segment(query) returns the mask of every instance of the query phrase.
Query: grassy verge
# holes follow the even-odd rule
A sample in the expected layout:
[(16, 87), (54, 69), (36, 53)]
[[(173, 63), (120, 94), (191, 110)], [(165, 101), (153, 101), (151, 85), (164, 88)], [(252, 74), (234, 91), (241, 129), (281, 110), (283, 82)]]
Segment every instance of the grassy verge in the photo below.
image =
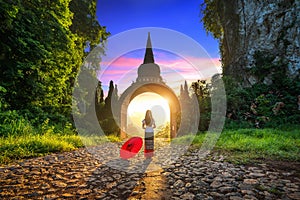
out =
[[(214, 150), (226, 155), (228, 161), (239, 163), (246, 163), (258, 159), (284, 160), (289, 161), (300, 161), (300, 133), (299, 129), (290, 130), (264, 129), (240, 129), (238, 130), (226, 130), (222, 132), (215, 145)], [(204, 140), (207, 134), (200, 134), (196, 136), (185, 136), (180, 138), (176, 138), (174, 142), (182, 143), (192, 141), (192, 144), (196, 147), (200, 147)]]
[[(70, 151), (85, 146), (92, 146), (100, 143), (109, 141), (114, 142), (119, 142), (120, 138), (113, 136), (104, 137), (94, 136), (78, 136), (69, 124), (63, 127), (50, 125), (47, 120), (38, 127), (34, 127), (27, 121), (22, 118), (3, 122), (0, 127), (0, 164), (5, 164), (17, 159), (27, 158), (45, 155), (54, 152)], [(215, 145), (213, 150), (227, 155), (228, 161), (239, 163), (245, 163), (257, 159), (283, 160), (290, 161), (300, 161), (300, 127), (294, 127), (286, 126), (279, 129), (248, 129), (226, 130), (222, 132)], [(195, 148), (201, 146), (204, 140), (213, 141), (215, 136), (213, 133), (209, 139), (204, 132), (196, 136), (188, 135), (174, 139), (173, 142), (182, 143), (192, 143)]]
[(11, 112), (8, 117), (5, 118), (0, 125), (0, 164), (6, 164), (14, 160), (40, 156), (55, 152), (71, 151), (84, 146), (92, 146), (107, 141), (113, 141), (111, 142), (119, 141), (119, 138), (112, 136), (105, 137), (97, 136), (78, 136), (70, 124), (67, 123), (62, 126), (58, 124), (50, 125), (49, 120), (46, 120), (38, 126), (33, 126), (32, 123), (21, 116), (18, 116), (15, 112)]
[(32, 134), (14, 135), (0, 138), (0, 164), (6, 164), (14, 160), (34, 157), (46, 155), (50, 153), (57, 152), (61, 152), (74, 150), (81, 147), (88, 146), (92, 146), (107, 141), (118, 142), (119, 138), (112, 136), (105, 137), (97, 136), (80, 136), (73, 134), (64, 135), (56, 133), (36, 134)]
[(69, 135), (47, 134), (42, 135), (38, 134), (26, 134), (24, 135), (20, 135), (18, 136), (14, 135), (3, 138), (0, 139), (0, 163), (7, 163), (15, 159), (27, 158), (45, 155), (52, 152), (57, 152), (68, 151), (73, 150), (79, 147), (82, 147), (83, 145), (79, 137), (75, 135)]

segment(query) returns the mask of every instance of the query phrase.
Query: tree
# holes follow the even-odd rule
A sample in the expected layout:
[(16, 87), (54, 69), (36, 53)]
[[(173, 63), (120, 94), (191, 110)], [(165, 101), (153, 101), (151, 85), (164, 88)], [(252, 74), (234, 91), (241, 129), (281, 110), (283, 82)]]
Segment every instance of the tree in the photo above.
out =
[(104, 103), (104, 94), (103, 90), (101, 90), (100, 99), (100, 103)]
[(90, 50), (91, 50), (100, 43), (106, 40), (109, 34), (106, 30), (106, 27), (100, 25), (96, 18), (96, 0), (72, 0), (70, 3), (70, 10), (74, 13), (72, 21), (72, 25), (70, 26), (70, 30), (78, 35), (83, 38), (84, 45), (88, 45)]
[(109, 89), (107, 97), (105, 99), (105, 104), (100, 115), (101, 115), (99, 119), (100, 119), (100, 123), (101, 127), (105, 133), (106, 134), (119, 134), (119, 128), (116, 122), (112, 112), (112, 106), (116, 106), (118, 96), (117, 95), (117, 86), (114, 87), (114, 84), (112, 80), (111, 80), (109, 85)]
[(103, 102), (103, 95), (102, 97), (103, 93), (101, 80), (100, 82), (99, 80), (96, 88), (95, 99), (96, 97), (95, 102), (97, 104), (99, 104)]
[(189, 95), (189, 91), (188, 86), (186, 80), (183, 87), (181, 84), (180, 90), (180, 94), (179, 98), (181, 106), (181, 114), (180, 112), (181, 117), (180, 130), (179, 134), (189, 134), (190, 132), (190, 128), (191, 118), (193, 118), (193, 116), (191, 116), (191, 108), (192, 110), (191, 103), (191, 99)]
[(115, 103), (117, 103), (118, 99), (119, 99), (118, 92), (117, 84), (115, 84), (114, 90), (112, 96), (112, 101)]
[(2, 29), (1, 33), (6, 39), (1, 41), (2, 45), (1, 52), (2, 56), (1, 63), (1, 85), (7, 89), (6, 99), (12, 109), (22, 109), (34, 107), (39, 107), (49, 112), (58, 112), (65, 113), (64, 109), (66, 104), (70, 104), (70, 99), (69, 95), (71, 90), (68, 80), (73, 76), (72, 71), (77, 69), (80, 64), (82, 54), (76, 50), (78, 46), (76, 44), (77, 37), (70, 32), (68, 28), (71, 24), (72, 13), (67, 9), (68, 5), (66, 1), (55, 4), (50, 4), (46, 3), (42, 6), (36, 1), (31, 2), (27, 1), (18, 1), (11, 5), (11, 2), (1, 2), (8, 13), (14, 13), (7, 16), (6, 22), (11, 22), (9, 27)]
[(104, 104), (103, 99), (103, 92), (102, 88), (101, 81), (98, 81), (98, 84), (96, 88), (95, 97), (95, 106), (96, 114), (99, 121), (101, 118), (101, 114), (103, 111)]
[(186, 80), (183, 87), (181, 84), (180, 90), (180, 94), (179, 99), (180, 97), (181, 102), (189, 102), (190, 99), (188, 86)]
[[(5, 89), (6, 92), (1, 94), (6, 105), (6, 109), (21, 110), (25, 109), (33, 112), (69, 116), (71, 111), (72, 95), (74, 80), (84, 57), (85, 42), (91, 38), (79, 34), (75, 31), (75, 27), (71, 30), (72, 23), (76, 23), (81, 20), (78, 16), (76, 19), (71, 20), (74, 15), (69, 8), (70, 0), (45, 1), (41, 2), (37, 0), (28, 1), (24, 0), (11, 1), (7, 0), (0, 2), (0, 28), (1, 39), (0, 44), (0, 87)], [(99, 27), (93, 30), (93, 42), (106, 39), (105, 28)], [(81, 23), (88, 29), (89, 24)], [(95, 12), (91, 8), (90, 13)], [(37, 115), (33, 114), (34, 118)]]
[(219, 11), (220, 9), (223, 5), (223, 1), (221, 0), (204, 0), (204, 1), (201, 5), (201, 13), (203, 14), (203, 18), (201, 20), (204, 24), (204, 26), (207, 31), (208, 32), (212, 33), (213, 37), (219, 39), (222, 37), (224, 32), (221, 21), (221, 16)]
[(193, 82), (191, 86), (192, 89), (197, 98), (199, 106), (200, 114), (200, 119), (198, 129), (200, 131), (204, 131), (208, 130), (209, 125), (210, 121), (211, 109), (210, 87), (210, 85), (205, 81), (207, 80), (198, 80), (197, 82)]
[(105, 99), (105, 107), (107, 110), (111, 108), (111, 102), (114, 91), (114, 85), (112, 80), (111, 79), (109, 86), (108, 94), (106, 98)]

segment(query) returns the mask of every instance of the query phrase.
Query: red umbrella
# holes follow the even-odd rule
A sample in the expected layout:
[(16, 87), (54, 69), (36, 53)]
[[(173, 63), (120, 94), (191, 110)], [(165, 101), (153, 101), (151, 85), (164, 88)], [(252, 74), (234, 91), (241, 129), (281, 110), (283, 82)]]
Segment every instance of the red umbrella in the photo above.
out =
[(143, 144), (143, 139), (140, 137), (132, 137), (123, 144), (120, 150), (120, 157), (124, 159), (128, 159), (134, 157), (140, 150)]

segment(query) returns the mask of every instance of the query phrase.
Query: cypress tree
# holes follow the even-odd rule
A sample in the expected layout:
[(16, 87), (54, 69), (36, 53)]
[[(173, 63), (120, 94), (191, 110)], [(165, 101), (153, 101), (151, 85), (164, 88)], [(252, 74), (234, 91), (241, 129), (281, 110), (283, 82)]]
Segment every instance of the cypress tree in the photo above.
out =
[(102, 88), (101, 90), (100, 99), (100, 103), (104, 103), (104, 93)]

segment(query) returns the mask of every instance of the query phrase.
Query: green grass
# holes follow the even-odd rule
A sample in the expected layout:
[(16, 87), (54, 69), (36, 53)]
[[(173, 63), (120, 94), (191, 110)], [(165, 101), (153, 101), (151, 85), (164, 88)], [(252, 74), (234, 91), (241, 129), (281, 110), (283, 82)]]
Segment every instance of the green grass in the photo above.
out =
[(13, 159), (17, 159), (33, 157), (44, 155), (53, 152), (57, 152), (68, 151), (73, 150), (79, 147), (83, 146), (81, 141), (79, 137), (75, 135), (69, 135), (47, 134), (42, 135), (38, 134), (24, 134), (19, 136), (10, 136), (5, 138), (1, 138), (0, 143), (0, 163), (7, 163), (13, 160)]
[(120, 140), (118, 137), (114, 136), (82, 136), (77, 135), (75, 131), (70, 124), (65, 124), (64, 126), (56, 124), (57, 125), (50, 125), (48, 119), (43, 122), (42, 124), (37, 127), (32, 126), (30, 122), (22, 117), (14, 116), (12, 120), (7, 120), (8, 118), (2, 121), (2, 124), (0, 124), (0, 164), (6, 164), (19, 159), (34, 157), (40, 156), (55, 152), (61, 152), (74, 150), (81, 147), (88, 146), (93, 146), (103, 142), (119, 142)]
[[(284, 160), (291, 161), (300, 161), (300, 129), (291, 129), (289, 128), (285, 130), (269, 129), (250, 129), (228, 130), (223, 131), (217, 141), (215, 145), (214, 150), (226, 155), (228, 157), (228, 161), (231, 161), (237, 163), (244, 163), (258, 159)], [(172, 142), (182, 143), (191, 142), (196, 147), (200, 147), (204, 140), (207, 135), (203, 133), (196, 136), (195, 137), (190, 135), (177, 138)]]
[(40, 156), (46, 155), (50, 153), (57, 152), (61, 152), (74, 150), (81, 147), (88, 146), (93, 146), (107, 141), (114, 142), (118, 142), (121, 140), (115, 136), (106, 136), (108, 137), (100, 136), (80, 136), (73, 134), (63, 135), (55, 133), (47, 133), (45, 134), (31, 134), (13, 135), (6, 137), (0, 138), (0, 164), (6, 164), (15, 160)]
[[(49, 120), (45, 120), (40, 126), (36, 127), (32, 126), (30, 122), (21, 117), (16, 116), (10, 120), (3, 120), (0, 126), (0, 164), (5, 164), (13, 161), (13, 160), (40, 156), (55, 152), (71, 151), (84, 146), (93, 146), (107, 141), (114, 142), (120, 142), (119, 138), (115, 136), (78, 136), (72, 128), (71, 124), (59, 125), (50, 125)], [(228, 160), (237, 163), (243, 163), (258, 159), (286, 160), (291, 161), (300, 161), (300, 127), (285, 126), (278, 129), (250, 129), (224, 130), (216, 142), (214, 150), (226, 155)], [(205, 141), (212, 142), (217, 139), (217, 134), (210, 134), (208, 138), (206, 133), (201, 133), (195, 136), (189, 135), (173, 139), (172, 142), (177, 143), (182, 143), (193, 144), (193, 147), (198, 148)]]

